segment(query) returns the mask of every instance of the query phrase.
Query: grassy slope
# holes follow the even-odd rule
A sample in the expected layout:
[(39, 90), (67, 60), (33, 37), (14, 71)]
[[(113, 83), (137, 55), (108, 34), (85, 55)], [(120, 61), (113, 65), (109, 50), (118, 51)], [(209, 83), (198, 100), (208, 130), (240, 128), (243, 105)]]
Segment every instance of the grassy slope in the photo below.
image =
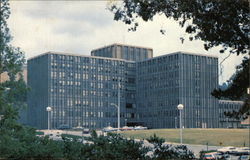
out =
[[(221, 141), (223, 147), (224, 146), (243, 146), (243, 145), (245, 141), (246, 146), (249, 146), (249, 129), (184, 129), (183, 132), (183, 143), (190, 144), (201, 144), (205, 145), (208, 142), (209, 145), (219, 146)], [(146, 139), (147, 138), (155, 133), (158, 136), (166, 139), (167, 142), (174, 142), (178, 143), (179, 141), (179, 130), (177, 129), (156, 129), (154, 130), (148, 130), (134, 131), (130, 131), (122, 132), (121, 134), (127, 137), (142, 139)]]

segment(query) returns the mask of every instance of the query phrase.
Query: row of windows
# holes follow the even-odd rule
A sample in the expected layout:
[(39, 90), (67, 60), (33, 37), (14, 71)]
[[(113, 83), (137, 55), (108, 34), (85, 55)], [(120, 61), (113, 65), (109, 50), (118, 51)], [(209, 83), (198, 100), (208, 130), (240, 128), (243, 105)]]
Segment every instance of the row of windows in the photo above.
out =
[(135, 89), (134, 85), (128, 85), (126, 88), (125, 85), (122, 83), (120, 83), (120, 86), (118, 83), (106, 82), (103, 83), (101, 82), (86, 81), (82, 83), (78, 81), (53, 81), (51, 87), (51, 92), (56, 92), (61, 89), (64, 89), (70, 91), (72, 90), (76, 91), (80, 91), (91, 90), (100, 89), (104, 91), (107, 90), (107, 91), (110, 90), (110, 91), (114, 90), (118, 90), (119, 87), (121, 91), (122, 90), (128, 91), (132, 89)]
[(184, 55), (175, 54), (173, 55), (169, 55), (161, 57), (156, 58), (151, 60), (140, 62), (138, 64), (139, 67), (154, 65), (166, 64), (176, 63), (177, 64), (181, 62), (177, 62), (181, 60), (180, 57), (184, 58), (187, 62), (199, 64), (199, 63), (208, 64), (210, 65), (211, 64), (217, 65), (217, 58), (201, 56), (193, 55), (182, 54)]
[[(66, 76), (66, 74), (61, 72), (60, 71), (59, 75), (54, 73), (56, 72), (51, 72), (51, 77), (54, 82), (58, 82), (63, 85), (67, 85), (67, 80), (70, 81), (79, 81), (83, 80), (83, 82), (86, 82), (86, 80), (97, 81), (114, 81), (119, 82), (117, 81), (124, 82), (132, 83), (131, 82), (129, 79), (126, 80), (126, 82), (124, 77), (108, 75), (103, 75), (87, 74), (79, 74), (77, 73), (73, 75), (74, 74), (69, 74), (72, 76)], [(61, 83), (60, 82), (63, 82), (63, 84)], [(71, 85), (73, 85), (72, 83)]]
[(137, 70), (137, 71), (139, 75), (151, 73), (161, 72), (165, 72), (170, 71), (172, 72), (178, 69), (179, 69), (179, 65), (171, 65), (167, 64), (169, 65), (166, 64), (165, 66), (161, 65), (163, 66), (159, 65), (151, 66), (140, 67), (140, 65)]
[[(92, 99), (88, 98), (82, 99), (74, 97), (75, 98), (61, 98), (53, 96), (51, 98), (51, 104), (52, 106), (56, 106), (60, 107), (63, 106), (68, 107), (66, 106), (72, 107), (76, 107), (82, 104), (83, 105), (88, 105), (92, 107), (99, 107), (103, 106), (110, 107), (112, 102), (109, 102), (104, 98), (105, 99)], [(124, 100), (121, 96), (121, 106), (125, 106), (127, 104), (124, 101)], [(115, 98), (114, 101), (117, 101), (117, 98)], [(110, 99), (108, 100), (110, 101)]]
[(140, 118), (146, 118), (159, 117), (168, 116), (172, 117), (176, 117), (178, 114), (179, 116), (179, 114), (178, 110), (170, 110), (166, 111), (154, 111), (146, 113), (142, 113), (138, 115), (142, 117)]
[(78, 56), (62, 55), (52, 54), (51, 56), (50, 54), (51, 60), (51, 61), (53, 65), (60, 62), (63, 64), (63, 62), (72, 62), (72, 64), (77, 64), (77, 63), (81, 64), (85, 63), (96, 64), (100, 64), (116, 66), (118, 65), (123, 66), (125, 65), (125, 62), (123, 61), (114, 60), (106, 59), (97, 58), (83, 57)]
[[(69, 118), (78, 119), (91, 117), (95, 118), (113, 118), (117, 117), (117, 113), (115, 112), (102, 112), (95, 111), (97, 112), (92, 111), (88, 112), (88, 111), (77, 112), (73, 111), (67, 111), (53, 110), (51, 113), (54, 120), (59, 119), (65, 119)], [(134, 113), (129, 113), (121, 112), (120, 115), (121, 118), (134, 118), (138, 117), (138, 115)]]
[(138, 76), (138, 81), (141, 83), (156, 83), (156, 81), (163, 83), (171, 83), (171, 81), (179, 81), (179, 76), (178, 72), (169, 72), (171, 73), (161, 74), (155, 74), (140, 76)]
[[(76, 98), (77, 97), (78, 97), (82, 95), (83, 96), (89, 96), (106, 97), (118, 97), (118, 95), (117, 90), (111, 91), (110, 90), (105, 92), (106, 91), (98, 91), (92, 90), (88, 91), (74, 90), (70, 90), (60, 89), (56, 91), (57, 90), (51, 89), (51, 92), (52, 96), (59, 95), (57, 96), (67, 97), (65, 96), (69, 97), (71, 95), (75, 95), (77, 94)], [(129, 97), (133, 98), (135, 97), (134, 94), (127, 94), (130, 95), (126, 97)], [(124, 93), (120, 93), (120, 96), (123, 97), (124, 97), (125, 94)]]
[(89, 71), (94, 72), (103, 72), (112, 73), (110, 72), (118, 73), (122, 71), (124, 71), (124, 67), (110, 66), (109, 64), (108, 66), (104, 65), (86, 65), (80, 64), (63, 64), (65, 63), (59, 64), (55, 63), (51, 63), (51, 67), (52, 71), (60, 71), (60, 70), (64, 71), (68, 72), (66, 71), (74, 70), (74, 72), (85, 72)]
[(238, 109), (244, 104), (242, 103), (235, 104), (225, 103), (221, 103), (220, 101), (219, 105), (219, 109), (222, 110), (227, 110)]

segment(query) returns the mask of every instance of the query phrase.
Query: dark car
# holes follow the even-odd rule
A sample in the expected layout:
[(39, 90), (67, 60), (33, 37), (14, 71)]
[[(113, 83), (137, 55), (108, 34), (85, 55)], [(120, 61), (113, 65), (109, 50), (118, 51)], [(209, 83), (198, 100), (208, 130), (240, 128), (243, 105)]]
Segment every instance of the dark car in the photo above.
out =
[(61, 125), (57, 128), (60, 130), (66, 130), (71, 128), (67, 125)]
[(84, 134), (90, 134), (90, 129), (86, 128), (84, 128), (82, 132)]
[(250, 156), (248, 155), (241, 155), (238, 160), (250, 160)]

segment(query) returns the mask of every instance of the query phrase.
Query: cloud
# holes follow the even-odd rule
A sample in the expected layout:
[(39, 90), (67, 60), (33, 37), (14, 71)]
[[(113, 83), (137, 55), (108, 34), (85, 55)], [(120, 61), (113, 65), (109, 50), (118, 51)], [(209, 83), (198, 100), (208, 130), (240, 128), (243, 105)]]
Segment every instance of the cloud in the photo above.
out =
[[(189, 41), (187, 40), (182, 44), (179, 38), (181, 36), (185, 36), (184, 29), (180, 28), (177, 22), (167, 19), (163, 16), (155, 16), (153, 21), (145, 22), (139, 19), (139, 26), (136, 32), (127, 32), (128, 26), (121, 22), (113, 21), (113, 14), (107, 10), (107, 1), (10, 1), (12, 14), (8, 22), (11, 30), (11, 34), (14, 36), (13, 45), (21, 47), (25, 51), (27, 59), (29, 58), (48, 51), (52, 51), (67, 52), (79, 54), (90, 55), (90, 50), (114, 43), (122, 43), (134, 45), (150, 47), (154, 49), (154, 56), (158, 56), (178, 51), (185, 51), (197, 53), (218, 55), (220, 61), (228, 54), (218, 54), (220, 47), (214, 48), (208, 51), (204, 50), (202, 41)], [(242, 57), (232, 55), (232, 56), (223, 63), (223, 73), (220, 77), (220, 83), (227, 80), (235, 71), (235, 65), (240, 64)], [(166, 29), (166, 35), (160, 34), (160, 29)]]
[(111, 14), (108, 10), (104, 10), (107, 3), (106, 1), (45, 1), (47, 2), (42, 2), (32, 3), (32, 8), (25, 10), (24, 11), (25, 15), (31, 17), (35, 19), (41, 19), (45, 18), (52, 19), (62, 20), (66, 23), (69, 21), (87, 22), (94, 26), (101, 26), (110, 25), (110, 23), (114, 22), (109, 18)]

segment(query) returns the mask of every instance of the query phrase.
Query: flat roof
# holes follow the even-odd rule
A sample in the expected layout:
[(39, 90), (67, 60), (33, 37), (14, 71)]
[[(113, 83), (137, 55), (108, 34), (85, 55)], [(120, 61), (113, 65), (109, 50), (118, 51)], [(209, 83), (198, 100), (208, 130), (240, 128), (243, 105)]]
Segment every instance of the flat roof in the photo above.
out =
[[(106, 57), (96, 56), (86, 55), (82, 55), (71, 53), (64, 52), (60, 52), (48, 51), (50, 52), (43, 53), (36, 56), (32, 57), (27, 60), (29, 60), (48, 54), (55, 54), (62, 55), (77, 56), (84, 57), (95, 58), (104, 59), (113, 60), (117, 60), (131, 62), (136, 62), (134, 61), (132, 61), (124, 59), (114, 58)], [(177, 54), (184, 54), (198, 56), (203, 56), (207, 57), (218, 58), (218, 56), (205, 54), (201, 54), (188, 52), (178, 51), (179, 52), (175, 52), (167, 54), (154, 57), (140, 61), (136, 61), (139, 62), (142, 62), (150, 60), (155, 59), (162, 57), (169, 56)]]
[(112, 60), (116, 60), (130, 62), (134, 62), (136, 61), (124, 60), (126, 59), (112, 58), (106, 57), (94, 56), (82, 55), (70, 53), (64, 52), (60, 52), (48, 51), (50, 52), (43, 53), (33, 57), (32, 57), (27, 60), (31, 60), (39, 57), (42, 56), (49, 54), (65, 55), (70, 56), (74, 56), (85, 57), (92, 58), (103, 59)]
[(230, 103), (245, 103), (243, 101), (239, 101), (227, 100), (219, 100), (219, 102)]
[(218, 56), (213, 55), (209, 54), (211, 55), (207, 54), (193, 53), (189, 52), (180, 51), (176, 52), (171, 53), (158, 56), (147, 59), (140, 61), (137, 62), (141, 62), (149, 60), (154, 59), (155, 59), (167, 56), (169, 56), (177, 54), (183, 54), (197, 56), (202, 56), (207, 57), (218, 58)]
[(123, 44), (119, 43), (115, 43), (113, 44), (101, 47), (91, 50), (91, 52), (94, 51), (98, 50), (112, 46), (120, 46), (118, 45), (123, 46), (138, 48), (148, 49), (153, 50), (153, 48), (140, 46), (132, 45)]

